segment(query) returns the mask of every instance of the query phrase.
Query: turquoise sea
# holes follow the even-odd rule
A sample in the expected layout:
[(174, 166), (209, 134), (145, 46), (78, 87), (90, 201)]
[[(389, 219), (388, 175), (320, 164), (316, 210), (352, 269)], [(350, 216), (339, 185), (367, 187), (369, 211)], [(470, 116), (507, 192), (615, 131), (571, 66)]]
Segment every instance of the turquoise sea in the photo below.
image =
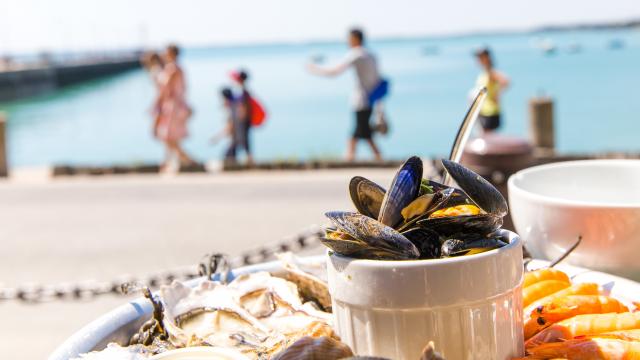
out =
[[(527, 101), (533, 96), (546, 93), (555, 99), (558, 150), (565, 152), (613, 151), (640, 151), (640, 30), (612, 30), (608, 31), (567, 31), (373, 41), (369, 45), (378, 56), (382, 71), (392, 82), (392, 92), (386, 106), (392, 127), (390, 135), (379, 140), (385, 156), (402, 157), (411, 154), (429, 155), (446, 154), (468, 105), (468, 97), (479, 70), (471, 54), (478, 46), (489, 45), (494, 51), (498, 68), (511, 77), (513, 85), (503, 97), (504, 126), (502, 132), (525, 136), (527, 131)], [(314, 77), (305, 72), (304, 64), (313, 56), (322, 55), (328, 63), (339, 60), (347, 49), (343, 43), (268, 45), (185, 50), (182, 61), (188, 77), (189, 90), (188, 97), (196, 112), (189, 124), (190, 136), (185, 143), (186, 149), (201, 161), (220, 158), (225, 144), (209, 145), (208, 139), (222, 127), (223, 120), (218, 91), (228, 80), (228, 71), (238, 67), (248, 68), (252, 76), (251, 87), (255, 95), (266, 105), (270, 116), (266, 125), (255, 130), (253, 138), (256, 157), (263, 160), (300, 159), (342, 156), (346, 140), (352, 131), (353, 121), (349, 103), (353, 81), (351, 73), (332, 79)], [(8, 140), (10, 161), (13, 166), (57, 164), (125, 164), (160, 161), (164, 150), (151, 136), (148, 110), (153, 94), (153, 88), (146, 74), (140, 70), (62, 90), (49, 95), (0, 105), (0, 109), (9, 114)], [(546, 54), (534, 45), (545, 40), (558, 46), (555, 54)], [(610, 49), (611, 40), (621, 41), (625, 46), (618, 49)], [(363, 149), (360, 157), (369, 157), (368, 150)]]

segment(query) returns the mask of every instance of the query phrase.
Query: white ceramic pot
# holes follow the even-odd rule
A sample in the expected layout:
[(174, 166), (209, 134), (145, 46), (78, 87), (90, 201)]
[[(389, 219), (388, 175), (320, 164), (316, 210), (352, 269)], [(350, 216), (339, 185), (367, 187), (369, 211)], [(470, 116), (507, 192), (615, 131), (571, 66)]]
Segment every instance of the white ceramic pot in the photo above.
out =
[(640, 280), (640, 263), (637, 258), (640, 247), (640, 160), (588, 160), (556, 163), (529, 168), (514, 174), (508, 181), (510, 207), (513, 221), (527, 248), (535, 258), (553, 259), (559, 256), (582, 235), (582, 243), (565, 261), (572, 264), (613, 273)]
[(430, 341), (434, 341), (436, 349), (448, 360), (476, 359), (506, 360), (523, 355), (522, 302), (521, 286), (523, 274), (522, 245), (519, 237), (514, 233), (503, 230), (502, 234), (510, 239), (510, 243), (505, 247), (480, 254), (446, 259), (406, 261), (384, 261), (353, 259), (330, 253), (328, 257), (328, 272), (329, 288), (332, 296), (335, 327), (344, 342), (351, 346), (356, 354), (387, 357), (396, 360), (419, 360), (422, 348)]

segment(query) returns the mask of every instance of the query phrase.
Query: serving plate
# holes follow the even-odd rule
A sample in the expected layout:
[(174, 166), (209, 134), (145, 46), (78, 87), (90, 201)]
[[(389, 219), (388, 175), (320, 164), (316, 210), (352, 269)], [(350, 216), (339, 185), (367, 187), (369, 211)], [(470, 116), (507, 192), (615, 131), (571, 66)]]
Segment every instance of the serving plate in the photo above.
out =
[[(150, 316), (152, 309), (151, 304), (145, 298), (138, 298), (113, 310), (90, 323), (71, 336), (49, 356), (48, 360), (66, 360), (77, 357), (83, 353), (103, 349), (110, 342), (126, 343), (132, 334), (136, 332), (143, 322)], [(608, 294), (630, 304), (640, 301), (640, 283), (608, 274), (574, 266), (560, 264), (556, 267), (570, 275), (575, 282), (592, 282), (600, 284)], [(267, 271), (275, 273), (282, 272), (283, 269), (279, 260), (255, 265), (238, 268), (232, 271), (230, 278), (243, 274), (261, 271)], [(303, 258), (309, 264), (320, 264), (326, 261), (325, 255), (320, 255)], [(528, 264), (528, 269), (535, 269), (547, 266), (548, 262), (540, 260), (534, 260)], [(187, 284), (194, 286), (203, 280), (203, 278), (190, 280)]]

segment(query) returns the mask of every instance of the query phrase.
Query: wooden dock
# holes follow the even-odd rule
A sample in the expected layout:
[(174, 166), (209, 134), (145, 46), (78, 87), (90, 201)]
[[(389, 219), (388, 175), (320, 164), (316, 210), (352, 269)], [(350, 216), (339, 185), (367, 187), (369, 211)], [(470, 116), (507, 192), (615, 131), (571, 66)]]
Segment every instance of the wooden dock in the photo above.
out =
[(0, 101), (10, 101), (38, 95), (63, 87), (80, 83), (91, 80), (114, 75), (135, 69), (140, 68), (140, 61), (137, 53), (132, 55), (114, 58), (91, 60), (77, 61), (44, 65), (27, 66), (0, 71)]

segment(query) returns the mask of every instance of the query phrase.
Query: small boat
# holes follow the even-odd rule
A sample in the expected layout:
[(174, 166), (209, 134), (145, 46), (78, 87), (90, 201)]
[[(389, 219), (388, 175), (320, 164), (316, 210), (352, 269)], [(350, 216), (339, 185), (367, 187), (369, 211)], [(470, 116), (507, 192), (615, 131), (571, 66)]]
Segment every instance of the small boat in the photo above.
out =
[(437, 46), (433, 45), (428, 45), (430, 46), (424, 46), (421, 51), (422, 55), (427, 56), (434, 56), (439, 54), (439, 49)]
[(573, 54), (580, 53), (582, 50), (582, 45), (578, 43), (571, 43), (567, 48), (567, 52), (571, 54)]
[(610, 40), (607, 45), (610, 50), (618, 50), (624, 48), (625, 44), (625, 43), (622, 39), (618, 38), (617, 38)]
[(550, 39), (545, 39), (540, 43), (539, 48), (547, 55), (551, 55), (556, 53), (557, 47)]
[(557, 51), (557, 47), (551, 39), (547, 38), (539, 39), (541, 38), (535, 38), (532, 42), (532, 46), (540, 50), (545, 54), (547, 55), (551, 55), (555, 53)]

